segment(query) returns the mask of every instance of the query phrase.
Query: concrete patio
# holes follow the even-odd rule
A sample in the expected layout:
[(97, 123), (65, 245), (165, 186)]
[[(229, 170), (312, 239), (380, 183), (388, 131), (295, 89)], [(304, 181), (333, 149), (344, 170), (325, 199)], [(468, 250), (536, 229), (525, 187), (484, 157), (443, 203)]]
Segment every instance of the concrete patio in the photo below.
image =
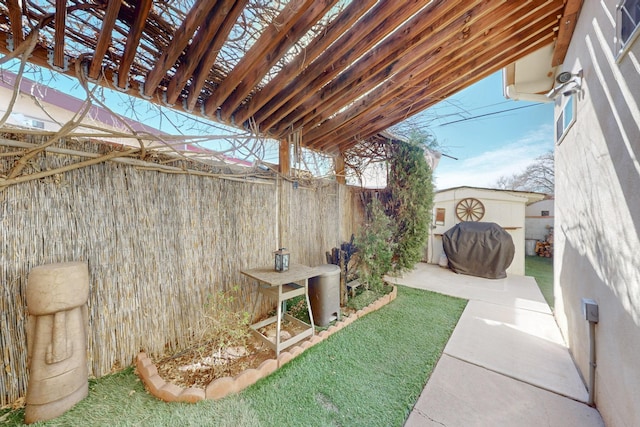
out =
[(392, 283), (468, 299), (468, 303), (440, 359), (406, 423), (405, 427), (428, 426), (466, 427), (473, 426), (604, 426), (603, 422), (597, 410), (587, 405), (588, 393), (563, 340), (550, 309), (533, 278), (522, 276), (510, 276), (505, 279), (494, 280), (456, 274), (437, 265), (419, 264), (415, 270), (401, 278), (389, 278)]

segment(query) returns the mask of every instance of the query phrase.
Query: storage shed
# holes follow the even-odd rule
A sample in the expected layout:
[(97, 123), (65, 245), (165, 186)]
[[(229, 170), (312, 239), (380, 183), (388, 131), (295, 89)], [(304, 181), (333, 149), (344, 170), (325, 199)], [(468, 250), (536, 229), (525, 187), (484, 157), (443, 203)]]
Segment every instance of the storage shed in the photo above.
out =
[(545, 194), (517, 191), (482, 188), (465, 186), (441, 190), (435, 193), (432, 231), (429, 239), (427, 257), (429, 263), (438, 263), (443, 252), (442, 235), (453, 226), (463, 221), (474, 221), (493, 222), (501, 226), (511, 235), (515, 248), (515, 255), (513, 261), (507, 270), (507, 274), (524, 275), (525, 237), (525, 208), (527, 204), (543, 199)]

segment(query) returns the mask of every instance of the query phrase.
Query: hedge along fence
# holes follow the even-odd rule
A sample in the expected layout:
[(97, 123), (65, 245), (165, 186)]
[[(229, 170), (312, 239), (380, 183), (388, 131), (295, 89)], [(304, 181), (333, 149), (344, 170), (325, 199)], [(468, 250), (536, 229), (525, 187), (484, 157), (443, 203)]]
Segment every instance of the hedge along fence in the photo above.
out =
[[(0, 338), (2, 365), (0, 372), (0, 407), (25, 395), (27, 383), (25, 292), (29, 270), (47, 262), (88, 261), (90, 276), (88, 361), (90, 375), (98, 377), (131, 363), (140, 349), (152, 354), (188, 346), (190, 331), (197, 326), (209, 294), (240, 285), (243, 309), (252, 309), (257, 293), (254, 285), (239, 273), (242, 269), (271, 263), (279, 240), (292, 251), (292, 261), (312, 265), (325, 263), (324, 253), (350, 236), (353, 219), (348, 217), (352, 204), (350, 189), (332, 183), (309, 189), (301, 187), (294, 189), (290, 182), (282, 180), (263, 183), (243, 182), (181, 174), (165, 174), (116, 163), (104, 163), (44, 179), (7, 187), (0, 195)], [(68, 156), (46, 153), (29, 166), (35, 169), (53, 168), (71, 162)], [(272, 307), (267, 300), (257, 309), (262, 314)], [(7, 168), (0, 156), (0, 173)]]

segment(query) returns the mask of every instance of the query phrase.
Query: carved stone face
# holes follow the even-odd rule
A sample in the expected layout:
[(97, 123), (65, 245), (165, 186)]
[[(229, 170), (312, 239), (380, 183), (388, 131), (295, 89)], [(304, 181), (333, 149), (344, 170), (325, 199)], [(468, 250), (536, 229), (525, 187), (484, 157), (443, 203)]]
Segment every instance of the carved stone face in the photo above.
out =
[(55, 418), (67, 411), (88, 394), (88, 378), (86, 354), (88, 325), (88, 311), (87, 306), (89, 282), (87, 263), (64, 263), (52, 264), (34, 268), (29, 275), (26, 296), (29, 313), (28, 330), (28, 360), (30, 373), (26, 399), (25, 422), (30, 423)]

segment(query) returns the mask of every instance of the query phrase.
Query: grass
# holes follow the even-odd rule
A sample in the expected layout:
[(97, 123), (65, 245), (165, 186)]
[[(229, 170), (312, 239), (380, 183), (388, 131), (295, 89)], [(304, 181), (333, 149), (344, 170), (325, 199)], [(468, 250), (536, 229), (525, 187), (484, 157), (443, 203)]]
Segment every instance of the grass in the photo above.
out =
[(283, 368), (246, 391), (242, 396), (252, 401), (263, 426), (401, 426), (404, 422), (423, 388), (464, 308), (466, 301), (420, 290), (399, 287), (398, 298), (386, 307), (359, 320), (339, 333), (333, 335), (320, 345), (301, 355)]
[(553, 258), (549, 258), (536, 256), (525, 256), (525, 275), (534, 277), (545, 299), (551, 308), (554, 308), (553, 274)]
[[(402, 426), (432, 371), (464, 308), (466, 301), (421, 290), (399, 287), (397, 299), (383, 308), (364, 317), (305, 352), (273, 374), (241, 393), (218, 401), (205, 401), (194, 404), (163, 403), (147, 394), (131, 368), (119, 373), (91, 382), (89, 396), (58, 419), (36, 425), (59, 426), (79, 425), (106, 426), (275, 426)], [(22, 411), (5, 412), (0, 411), (0, 422), (21, 426)]]

